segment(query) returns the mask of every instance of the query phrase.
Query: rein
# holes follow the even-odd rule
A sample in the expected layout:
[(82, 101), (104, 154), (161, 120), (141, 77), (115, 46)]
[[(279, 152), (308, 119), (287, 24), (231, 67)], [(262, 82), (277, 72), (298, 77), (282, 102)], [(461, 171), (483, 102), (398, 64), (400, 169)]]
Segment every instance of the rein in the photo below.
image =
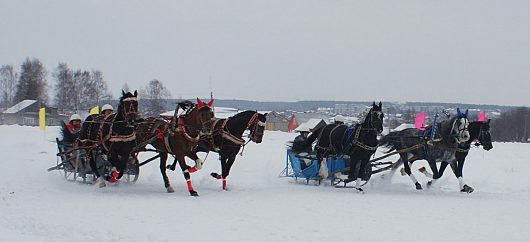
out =
[[(245, 141), (242, 137), (238, 137), (232, 133), (227, 129), (227, 123), (229, 119), (215, 119), (212, 124), (213, 129), (209, 142), (213, 148), (215, 150), (219, 149), (223, 144), (217, 145), (215, 142), (214, 137), (220, 135), (224, 139), (228, 140), (236, 145), (236, 146), (243, 147), (240, 155), (242, 155), (245, 147), (252, 139), (252, 138), (247, 141)], [(266, 125), (258, 119), (258, 115), (257, 111), (249, 120), (246, 125), (245, 130), (248, 129), (251, 131), (249, 136), (254, 135), (258, 135), (257, 127)], [(218, 128), (218, 122), (222, 122), (220, 126)]]

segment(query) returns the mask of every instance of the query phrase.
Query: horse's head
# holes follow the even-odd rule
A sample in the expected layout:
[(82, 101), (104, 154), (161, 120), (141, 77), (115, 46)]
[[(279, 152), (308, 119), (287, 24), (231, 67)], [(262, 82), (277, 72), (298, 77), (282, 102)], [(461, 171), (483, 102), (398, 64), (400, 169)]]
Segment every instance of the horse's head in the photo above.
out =
[(201, 129), (203, 133), (207, 134), (211, 134), (212, 128), (212, 124), (215, 117), (214, 113), (211, 107), (212, 107), (214, 101), (213, 99), (211, 100), (207, 103), (202, 102), (198, 97), (197, 100), (197, 105), (198, 119), (201, 124), (202, 124)]
[(457, 110), (457, 114), (455, 118), (453, 123), (451, 132), (455, 137), (457, 143), (462, 143), (466, 142), (470, 139), (470, 135), (468, 129), (469, 124), (469, 120), (467, 119), (468, 115), (468, 110), (465, 111), (465, 113), (462, 113), (458, 107)]
[(250, 131), (250, 138), (253, 142), (258, 143), (258, 144), (262, 142), (263, 137), (265, 128), (266, 120), (267, 113), (263, 114), (261, 114), (257, 112), (256, 111), (254, 115), (252, 118), (249, 123), (248, 127)]
[(188, 120), (189, 124), (193, 125), (200, 129), (202, 133), (207, 134), (211, 134), (212, 124), (214, 119), (214, 115), (213, 111), (211, 107), (213, 103), (213, 100), (207, 103), (202, 102), (198, 97), (197, 99), (197, 104), (190, 109), (186, 115), (186, 119)]
[(377, 106), (374, 101), (372, 105), (372, 106), (366, 118), (367, 119), (369, 119), (369, 123), (370, 127), (376, 130), (378, 134), (382, 133), (383, 129), (383, 121), (384, 115), (382, 109), (382, 105), (381, 101)]
[(138, 103), (137, 92), (135, 89), (134, 94), (130, 92), (124, 93), (126, 92), (122, 90), (122, 96), (119, 103), (118, 111), (124, 118), (127, 123), (131, 124), (135, 122), (137, 122), (136, 121), (138, 117)]
[(482, 144), (484, 150), (488, 151), (492, 149), (493, 148), (490, 131), (490, 123), (491, 119), (489, 119), (485, 122), (481, 122), (480, 130), (477, 140), (478, 140), (480, 144)]

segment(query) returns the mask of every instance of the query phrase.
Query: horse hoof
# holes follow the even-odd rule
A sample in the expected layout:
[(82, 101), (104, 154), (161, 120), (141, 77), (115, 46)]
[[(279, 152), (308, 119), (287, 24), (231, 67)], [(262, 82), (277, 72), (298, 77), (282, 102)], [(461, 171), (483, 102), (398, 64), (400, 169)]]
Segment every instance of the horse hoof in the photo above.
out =
[(217, 173), (214, 172), (210, 173), (211, 176), (216, 179), (222, 179), (221, 175), (220, 175)]
[(467, 185), (464, 185), (463, 189), (461, 189), (461, 192), (471, 193), (475, 190), (473, 188)]
[(419, 190), (423, 190), (423, 189), (421, 185), (422, 184), (416, 183), (415, 182), (416, 189)]
[(190, 191), (189, 191), (191, 196), (199, 196), (199, 195), (196, 191), (192, 190)]
[(166, 187), (167, 193), (174, 193), (175, 191), (171, 186), (167, 186), (169, 187)]
[(364, 190), (361, 188), (356, 188), (357, 192), (363, 194), (364, 194)]
[(168, 166), (167, 164), (166, 169), (173, 171), (175, 170), (175, 166), (169, 165)]
[(434, 181), (428, 181), (427, 184), (428, 187), (432, 186), (433, 182)]

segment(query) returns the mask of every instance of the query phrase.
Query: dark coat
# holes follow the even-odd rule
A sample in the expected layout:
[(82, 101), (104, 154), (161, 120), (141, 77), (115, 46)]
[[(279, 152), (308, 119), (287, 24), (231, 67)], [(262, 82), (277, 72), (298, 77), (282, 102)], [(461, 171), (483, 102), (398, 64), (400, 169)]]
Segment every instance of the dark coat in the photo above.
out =
[(312, 153), (312, 146), (304, 147), (305, 141), (308, 139), (301, 134), (295, 138), (293, 142), (292, 151), (296, 153), (301, 153), (303, 152)]

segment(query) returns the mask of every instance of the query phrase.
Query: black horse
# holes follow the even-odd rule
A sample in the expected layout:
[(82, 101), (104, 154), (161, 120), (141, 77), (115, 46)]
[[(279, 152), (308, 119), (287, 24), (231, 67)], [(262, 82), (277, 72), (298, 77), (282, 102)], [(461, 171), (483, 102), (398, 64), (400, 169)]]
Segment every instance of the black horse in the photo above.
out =
[(215, 173), (209, 174), (214, 178), (222, 180), (222, 189), (227, 190), (227, 178), (237, 155), (241, 148), (246, 142), (242, 137), (245, 130), (250, 130), (249, 139), (258, 144), (262, 142), (265, 126), (267, 113), (263, 114), (249, 110), (237, 114), (227, 119), (215, 119), (215, 120), (212, 126), (212, 134), (208, 136), (203, 136), (197, 149), (197, 151), (206, 152), (213, 151), (219, 154), (219, 158), (221, 163), (221, 174)]
[(463, 169), (465, 160), (468, 154), (473, 142), (475, 142), (475, 146), (482, 146), (484, 150), (488, 151), (493, 148), (490, 131), (490, 121), (488, 118), (487, 122), (479, 121), (470, 122), (468, 129), (469, 129), (470, 139), (457, 147), (455, 155), (455, 160), (442, 161), (438, 172), (438, 176), (435, 176), (427, 171), (424, 167), (420, 168), (420, 171), (428, 177), (433, 179), (433, 181), (429, 182), (428, 185), (432, 184), (438, 179), (442, 177), (443, 173), (448, 165), (451, 165), (452, 170), (456, 177), (459, 181), (460, 191), (470, 193), (475, 190), (465, 182), (463, 176)]
[(96, 149), (100, 149), (104, 156), (107, 156), (109, 161), (114, 167), (110, 175), (106, 176), (107, 181), (114, 183), (122, 177), (131, 153), (136, 144), (136, 138), (134, 125), (138, 116), (138, 106), (137, 91), (133, 93), (122, 91), (122, 96), (120, 100), (117, 112), (107, 116), (103, 115), (92, 115), (88, 117), (82, 125), (79, 135), (79, 141), (76, 145), (88, 148), (87, 152), (90, 158), (90, 165), (93, 172), (97, 178), (100, 187), (106, 186), (105, 182), (98, 171), (95, 159), (95, 155)]
[[(435, 177), (439, 177), (436, 162), (446, 161), (454, 159), (455, 151), (459, 144), (462, 144), (469, 140), (470, 137), (468, 129), (467, 111), (462, 114), (458, 108), (458, 112), (456, 116), (436, 124), (436, 131), (432, 131), (432, 127), (427, 127), (425, 131), (413, 128), (406, 129), (399, 131), (392, 132), (380, 139), (379, 145), (390, 148), (387, 152), (395, 150), (402, 150), (407, 149), (406, 151), (399, 153), (400, 159), (393, 166), (393, 171), (402, 164), (404, 164), (404, 171), (411, 179), (415, 185), (416, 189), (421, 190), (422, 186), (411, 172), (410, 167), (415, 160), (427, 160), (428, 163)], [(435, 132), (434, 137), (431, 137), (431, 132)]]
[(350, 167), (348, 179), (344, 180), (345, 184), (356, 180), (356, 189), (361, 192), (363, 191), (361, 187), (361, 180), (366, 180), (365, 171), (371, 169), (370, 158), (375, 152), (377, 148), (377, 137), (383, 130), (383, 121), (384, 115), (382, 111), (382, 104), (380, 101), (378, 106), (374, 102), (368, 112), (366, 112), (362, 122), (351, 127), (341, 124), (329, 124), (321, 128), (314, 131), (308, 138), (305, 144), (308, 146), (318, 139), (315, 148), (320, 168), (319, 174), (322, 179), (326, 179), (328, 175), (324, 168), (327, 166), (321, 163), (327, 155), (348, 155), (350, 158)]

